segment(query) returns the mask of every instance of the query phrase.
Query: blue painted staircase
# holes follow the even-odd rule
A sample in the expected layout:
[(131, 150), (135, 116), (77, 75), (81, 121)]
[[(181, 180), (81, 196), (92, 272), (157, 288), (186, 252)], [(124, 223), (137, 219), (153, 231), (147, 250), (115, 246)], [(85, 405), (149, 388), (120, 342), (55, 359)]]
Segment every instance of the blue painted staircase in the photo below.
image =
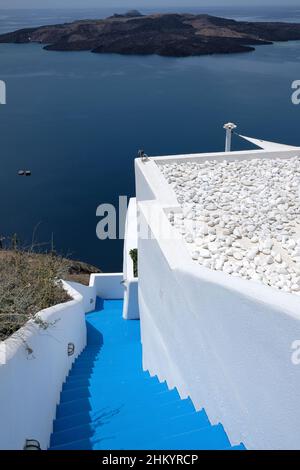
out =
[(60, 403), (57, 408), (57, 413), (50, 445), (50, 450), (149, 450), (244, 449), (243, 445), (232, 448), (222, 425), (212, 426), (209, 421), (204, 410), (196, 412), (190, 399), (181, 400), (176, 389), (170, 391), (166, 385), (142, 370), (142, 354), (140, 338), (140, 321), (123, 321), (122, 316), (123, 300), (104, 300), (98, 299), (95, 311), (86, 315), (88, 338), (87, 347), (76, 360), (63, 386)]

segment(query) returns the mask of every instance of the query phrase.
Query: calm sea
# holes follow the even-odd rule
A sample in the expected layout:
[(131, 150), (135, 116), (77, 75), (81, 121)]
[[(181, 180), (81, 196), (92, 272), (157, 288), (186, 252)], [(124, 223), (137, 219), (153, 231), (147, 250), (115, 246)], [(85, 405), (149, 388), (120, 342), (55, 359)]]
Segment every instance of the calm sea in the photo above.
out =
[[(241, 132), (247, 135), (300, 146), (299, 124), (300, 107), (291, 103), (291, 82), (300, 78), (300, 41), (258, 47), (255, 53), (182, 59), (152, 57), (130, 57), (114, 55), (97, 55), (86, 52), (74, 53), (46, 52), (38, 45), (0, 45), (0, 78), (7, 82), (8, 104), (0, 107), (0, 234), (7, 235), (17, 232), (24, 243), (30, 243), (34, 230), (39, 243), (48, 242), (53, 234), (56, 247), (60, 252), (97, 265), (105, 271), (121, 270), (122, 241), (99, 241), (96, 236), (96, 207), (102, 203), (117, 204), (119, 195), (134, 195), (134, 180), (133, 161), (139, 148), (144, 148), (148, 154), (158, 155), (222, 150), (224, 145), (223, 123), (231, 120), (237, 123)], [(17, 11), (0, 9), (0, 32), (9, 31), (23, 27), (69, 21), (79, 18), (105, 17), (113, 12), (105, 10), (63, 10)], [(204, 10), (212, 14), (240, 19), (300, 21), (300, 9), (210, 9)], [(33, 173), (29, 179), (16, 176), (18, 169), (30, 169)], [(235, 149), (245, 148), (245, 144), (235, 139)]]

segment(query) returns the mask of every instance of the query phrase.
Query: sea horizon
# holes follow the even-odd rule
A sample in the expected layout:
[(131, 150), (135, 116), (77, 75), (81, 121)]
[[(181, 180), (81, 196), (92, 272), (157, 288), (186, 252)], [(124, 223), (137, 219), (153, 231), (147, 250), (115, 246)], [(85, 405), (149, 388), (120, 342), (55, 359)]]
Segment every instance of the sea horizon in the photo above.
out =
[[(115, 13), (125, 13), (129, 9), (124, 7), (106, 8), (101, 7), (93, 8), (41, 8), (37, 9), (27, 8), (22, 9), (16, 8), (4, 8), (0, 7), (0, 34), (6, 32), (12, 31), (11, 27), (17, 26), (17, 29), (24, 27), (36, 26), (50, 24), (50, 22), (60, 23), (82, 19), (104, 18)], [(143, 14), (148, 14), (156, 12), (161, 13), (182, 13), (209, 14), (242, 21), (271, 21), (300, 22), (300, 8), (294, 5), (281, 6), (228, 6), (224, 7), (214, 6), (208, 6), (198, 7), (194, 6), (178, 7), (170, 7), (166, 8), (158, 7), (137, 9)]]

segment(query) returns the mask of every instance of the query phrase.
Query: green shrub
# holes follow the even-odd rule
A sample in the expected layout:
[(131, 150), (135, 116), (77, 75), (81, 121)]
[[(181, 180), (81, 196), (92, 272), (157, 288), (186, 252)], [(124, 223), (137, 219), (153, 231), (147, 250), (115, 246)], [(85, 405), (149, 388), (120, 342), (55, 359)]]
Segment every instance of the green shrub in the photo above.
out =
[(138, 250), (136, 249), (131, 249), (129, 253), (132, 259), (133, 263), (133, 273), (134, 277), (138, 277)]

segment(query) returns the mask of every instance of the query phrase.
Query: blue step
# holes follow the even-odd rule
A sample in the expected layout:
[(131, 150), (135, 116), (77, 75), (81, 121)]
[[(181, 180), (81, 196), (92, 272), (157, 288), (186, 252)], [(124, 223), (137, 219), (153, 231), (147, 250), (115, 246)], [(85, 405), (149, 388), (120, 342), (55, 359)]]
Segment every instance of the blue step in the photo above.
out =
[(136, 353), (138, 352), (142, 352), (142, 347), (141, 343), (135, 343), (123, 345), (119, 344), (118, 348), (114, 350), (108, 350), (106, 342), (101, 348), (94, 352), (90, 352), (84, 351), (75, 361), (75, 365), (78, 363), (85, 363), (94, 362), (100, 359), (105, 362), (106, 358), (114, 358), (122, 359), (126, 360), (128, 354), (132, 354), (131, 361), (135, 360), (138, 361), (140, 359)]
[[(99, 381), (95, 380), (94, 382), (89, 382), (82, 384), (76, 384), (72, 383), (72, 387), (66, 388), (64, 386), (61, 395), (61, 402), (70, 401), (88, 396), (92, 393), (94, 389), (98, 391), (98, 389), (102, 396), (112, 393), (109, 391), (108, 382)], [(152, 381), (144, 383), (145, 382), (141, 381), (135, 385), (135, 394), (141, 394), (160, 393), (164, 391), (168, 391), (168, 388), (166, 384), (160, 384)], [(127, 395), (129, 396), (132, 395), (132, 391), (128, 382), (129, 381), (123, 382), (119, 381), (118, 384), (118, 391), (123, 397)]]
[[(63, 385), (62, 391), (77, 388), (83, 386), (89, 387), (92, 385), (101, 387), (114, 386), (126, 386), (130, 389), (132, 382), (132, 378), (135, 378), (135, 388), (140, 386), (144, 386), (146, 387), (152, 385), (157, 387), (160, 383), (156, 376), (152, 378), (144, 373), (141, 373), (139, 378), (134, 374), (124, 377), (116, 375), (107, 377), (107, 376), (98, 377), (98, 376), (93, 377), (83, 374), (83, 376), (77, 378), (72, 377), (68, 378), (66, 382)], [(166, 383), (162, 381), (161, 385), (166, 388)]]
[(190, 450), (225, 450), (230, 448), (230, 442), (221, 424), (216, 426), (211, 426), (205, 429), (197, 431), (192, 431), (178, 434), (177, 436), (167, 436), (164, 438), (155, 442), (151, 445), (151, 449), (156, 450), (175, 450), (179, 449)]
[(93, 410), (98, 413), (105, 412), (114, 412), (122, 409), (122, 413), (141, 414), (141, 409), (146, 408), (144, 411), (145, 414), (154, 413), (156, 410), (162, 413), (168, 412), (168, 405), (171, 404), (171, 409), (173, 410), (180, 409), (184, 411), (194, 411), (194, 408), (189, 399), (184, 400), (180, 400), (176, 390), (164, 392), (154, 395), (155, 401), (150, 403), (145, 397), (131, 397), (131, 400), (128, 404), (128, 400), (126, 397), (102, 396), (100, 391), (99, 395), (95, 395), (85, 398), (78, 398), (78, 399), (60, 403), (57, 408), (57, 418), (79, 413), (80, 412)]
[(53, 425), (53, 433), (51, 437), (52, 438), (55, 433), (58, 433), (65, 430), (83, 425), (91, 423), (94, 421), (95, 413), (91, 411), (87, 412), (82, 412), (67, 416), (59, 418), (56, 418)]
[(111, 382), (111, 383), (116, 382), (123, 380), (128, 380), (132, 385), (134, 379), (134, 383), (139, 381), (143, 381), (148, 379), (142, 369), (138, 368), (140, 369), (134, 371), (129, 371), (125, 374), (121, 371), (110, 370), (108, 374), (101, 371), (98, 373), (91, 373), (82, 371), (78, 371), (74, 374), (70, 373), (67, 379), (68, 384), (72, 382), (77, 382), (81, 380), (88, 380), (92, 381), (101, 380)]
[(61, 393), (60, 400), (60, 404), (66, 402), (72, 401), (83, 398), (87, 398), (90, 397), (90, 391), (88, 387), (79, 387), (81, 388), (77, 388), (74, 390), (64, 391)]
[(51, 445), (59, 445), (67, 442), (71, 442), (80, 438), (90, 438), (94, 436), (121, 434), (127, 435), (129, 427), (131, 430), (130, 436), (135, 436), (136, 443), (146, 432), (149, 436), (151, 432), (154, 437), (163, 436), (168, 433), (176, 434), (193, 430), (198, 430), (211, 426), (205, 412), (203, 410), (199, 412), (195, 412), (171, 418), (170, 417), (164, 418), (160, 414), (153, 415), (151, 420), (137, 419), (133, 420), (129, 415), (127, 420), (122, 416), (118, 415), (114, 416), (109, 419), (103, 419), (101, 424), (92, 421), (72, 427), (66, 428), (66, 422), (64, 423), (63, 430), (57, 432), (52, 436)]
[(92, 450), (93, 448), (91, 443), (89, 439), (82, 439), (84, 440), (79, 440), (72, 442), (68, 442), (68, 443), (56, 446), (50, 447), (50, 450)]
[(134, 367), (141, 372), (143, 372), (142, 365), (136, 361), (132, 361), (130, 365), (123, 362), (119, 360), (120, 361), (107, 360), (106, 363), (100, 362), (88, 367), (84, 364), (78, 364), (73, 366), (71, 371), (69, 375), (72, 376), (84, 373), (88, 373), (90, 377), (104, 373), (117, 371), (119, 375), (125, 376), (132, 371), (133, 366)]
[(230, 443), (221, 425), (217, 426), (212, 426), (206, 429), (180, 434), (159, 440), (149, 441), (148, 445), (140, 445), (129, 437), (123, 436), (121, 442), (113, 437), (108, 437), (85, 439), (75, 441), (59, 445), (52, 447), (53, 450), (124, 450), (130, 449), (139, 450), (230, 450)]
[(80, 399), (65, 403), (60, 403), (57, 408), (56, 418), (59, 418), (65, 416), (69, 416), (76, 413), (83, 412), (87, 412), (91, 410), (92, 409), (90, 403), (84, 398)]
[(132, 373), (133, 366), (136, 371), (142, 373), (143, 371), (142, 366), (143, 365), (133, 360), (131, 364), (127, 364), (122, 361), (112, 360), (107, 360), (106, 363), (98, 362), (92, 366), (88, 367), (84, 364), (78, 364), (73, 367), (69, 375), (69, 376), (80, 375), (84, 373), (89, 374), (87, 375), (92, 376), (96, 374), (107, 373), (114, 375), (114, 373), (125, 376)]
[[(139, 408), (134, 409), (134, 407), (122, 410), (122, 413), (117, 414), (112, 410), (106, 409), (98, 411), (92, 410), (77, 412), (57, 418), (54, 423), (54, 430), (58, 431), (88, 423), (94, 423), (101, 419), (106, 421), (112, 417), (114, 422), (120, 427), (123, 425), (129, 427), (133, 421), (137, 426), (143, 424), (146, 420), (150, 420), (156, 423), (162, 422), (166, 420), (184, 417), (188, 419), (195, 413), (194, 407), (189, 400), (182, 400), (175, 404), (171, 403), (156, 407), (147, 409), (141, 414)], [(205, 422), (207, 418), (205, 413), (205, 415)], [(200, 411), (200, 414), (205, 412)]]
[(93, 450), (125, 450), (129, 449), (142, 450), (176, 450), (180, 449), (189, 450), (224, 450), (230, 447), (230, 444), (222, 426), (210, 426), (210, 427), (194, 431), (172, 435), (158, 440), (154, 433), (147, 436), (148, 442), (145, 448), (145, 436), (135, 439), (130, 436), (132, 435), (112, 436), (103, 436), (103, 439), (97, 436), (90, 439)]
[(204, 409), (197, 413), (190, 399), (181, 400), (176, 389), (168, 390), (166, 383), (160, 383), (156, 377), (151, 378), (148, 372), (142, 370), (142, 350), (139, 321), (123, 321), (122, 316), (122, 300), (97, 300), (96, 310), (86, 315), (88, 346), (76, 359), (63, 387), (51, 438), (51, 449), (62, 450), (111, 450), (146, 449), (187, 450), (208, 449), (245, 450), (242, 444), (232, 448), (222, 425), (211, 426)]

